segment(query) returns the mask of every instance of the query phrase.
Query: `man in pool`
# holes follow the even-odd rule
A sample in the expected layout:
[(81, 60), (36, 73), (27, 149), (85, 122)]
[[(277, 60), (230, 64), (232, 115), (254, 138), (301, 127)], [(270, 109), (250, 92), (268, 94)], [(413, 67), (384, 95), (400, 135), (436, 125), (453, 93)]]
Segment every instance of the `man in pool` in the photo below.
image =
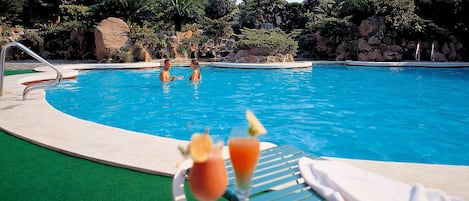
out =
[(198, 82), (201, 78), (199, 63), (198, 63), (197, 59), (192, 59), (190, 67), (191, 66), (193, 70), (193, 71), (189, 78), (190, 81), (193, 82)]
[(171, 77), (169, 70), (171, 67), (172, 62), (171, 59), (166, 59), (164, 62), (164, 68), (160, 73), (160, 79), (162, 82), (166, 82), (173, 81), (177, 79), (182, 80), (183, 78), (183, 76), (181, 76), (178, 78), (177, 76), (173, 76)]

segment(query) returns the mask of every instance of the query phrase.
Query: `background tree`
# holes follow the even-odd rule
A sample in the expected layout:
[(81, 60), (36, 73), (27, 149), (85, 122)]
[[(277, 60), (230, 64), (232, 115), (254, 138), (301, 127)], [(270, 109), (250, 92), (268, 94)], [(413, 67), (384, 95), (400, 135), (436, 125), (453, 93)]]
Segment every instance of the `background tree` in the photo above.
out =
[(237, 10), (236, 0), (208, 0), (208, 4), (205, 8), (205, 17), (207, 17), (211, 19), (218, 19), (224, 17), (233, 13), (236, 8)]
[(385, 16), (385, 22), (388, 28), (403, 33), (407, 32), (412, 33), (418, 33), (423, 31), (423, 27), (419, 23), (420, 19), (415, 13), (415, 5), (414, 0), (389, 0), (385, 1), (379, 0), (373, 0), (374, 8), (376, 8), (375, 14), (381, 16)]
[(155, 0), (105, 0), (100, 3), (92, 5), (90, 11), (96, 23), (99, 23), (100, 21), (109, 17), (116, 17), (126, 21), (134, 22), (140, 24), (144, 23), (146, 21), (151, 21), (155, 20), (158, 14), (154, 8)]
[(209, 3), (205, 9), (206, 16), (203, 23), (206, 35), (215, 40), (215, 44), (219, 44), (222, 38), (227, 38), (233, 34), (232, 24), (231, 22), (234, 15), (237, 10), (237, 7), (234, 0), (209, 0)]
[(222, 39), (227, 38), (233, 34), (233, 29), (232, 29), (230, 21), (231, 15), (228, 15), (221, 18), (217, 19), (215, 19), (205, 18), (204, 26), (206, 35), (215, 40), (215, 44), (219, 44), (221, 40)]
[(281, 23), (279, 20), (280, 14), (285, 8), (287, 4), (287, 0), (259, 0), (257, 1), (244, 1), (244, 5), (240, 6), (240, 23), (242, 27), (253, 28), (259, 28), (264, 23), (272, 23), (276, 27)]
[(0, 23), (8, 23), (6, 24), (20, 23), (19, 18), (19, 17), (23, 11), (22, 1), (8, 0), (0, 0)]
[(366, 19), (374, 14), (375, 9), (372, 0), (346, 0), (342, 2), (341, 9), (339, 10), (339, 14), (338, 16), (342, 18), (349, 17), (350, 17), (350, 21), (358, 25), (360, 24), (362, 20)]
[(320, 2), (320, 0), (304, 0), (303, 3), (303, 10), (304, 8), (303, 13), (305, 13), (312, 12), (314, 8), (318, 6)]
[(340, 9), (340, 5), (338, 2), (337, 4), (335, 0), (320, 0), (316, 3), (316, 6), (309, 9), (310, 11), (306, 13), (305, 14), (306, 17), (308, 22), (307, 21), (306, 27), (307, 29), (313, 32), (323, 27), (328, 21), (335, 20), (338, 18), (338, 14)]
[(175, 31), (181, 31), (182, 25), (186, 23), (190, 23), (197, 22), (204, 14), (204, 10), (205, 6), (204, 1), (198, 0), (158, 0), (155, 5), (161, 10), (159, 10), (162, 14), (163, 19), (169, 20), (173, 23), (175, 27)]
[(287, 32), (290, 32), (295, 29), (304, 29), (306, 24), (306, 18), (303, 14), (303, 4), (294, 2), (292, 3), (288, 3), (285, 8), (281, 11), (279, 15), (281, 20), (281, 22), (278, 26), (283, 30)]

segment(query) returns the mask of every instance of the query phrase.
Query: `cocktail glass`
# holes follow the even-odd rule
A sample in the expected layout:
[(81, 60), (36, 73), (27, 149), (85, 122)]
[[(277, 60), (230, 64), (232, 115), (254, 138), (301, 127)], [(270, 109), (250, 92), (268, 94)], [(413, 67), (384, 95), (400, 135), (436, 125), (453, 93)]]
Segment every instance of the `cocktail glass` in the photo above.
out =
[(238, 200), (249, 200), (249, 196), (251, 189), (251, 182), (252, 178), (259, 156), (260, 152), (260, 148), (259, 141), (256, 137), (249, 136), (247, 132), (249, 130), (246, 128), (237, 127), (232, 130), (228, 143), (231, 162), (234, 170), (236, 181), (236, 188), (235, 192)]
[(223, 144), (222, 142), (215, 145), (210, 152), (208, 160), (201, 162), (194, 162), (189, 176), (189, 185), (192, 193), (198, 200), (205, 201), (211, 201), (216, 200), (223, 195), (226, 190), (228, 182), (228, 175), (226, 167), (225, 162), (222, 157), (222, 152)]

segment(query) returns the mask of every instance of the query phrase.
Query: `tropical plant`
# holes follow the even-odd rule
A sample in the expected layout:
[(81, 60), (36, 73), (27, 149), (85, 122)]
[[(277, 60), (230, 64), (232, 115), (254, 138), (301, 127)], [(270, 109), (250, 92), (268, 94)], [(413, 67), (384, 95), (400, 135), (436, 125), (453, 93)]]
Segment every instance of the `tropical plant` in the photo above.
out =
[(390, 30), (395, 30), (399, 32), (423, 32), (423, 27), (418, 23), (420, 19), (415, 13), (415, 7), (414, 0), (389, 0), (385, 1), (379, 0), (373, 0), (374, 8), (376, 8), (375, 13), (377, 15), (385, 17), (385, 22)]
[(100, 3), (94, 5), (90, 7), (90, 11), (94, 19), (98, 22), (108, 17), (115, 17), (128, 21), (135, 22), (140, 24), (146, 21), (152, 21), (158, 18), (159, 14), (155, 8), (155, 0), (105, 0)]
[(112, 62), (117, 63), (125, 63), (132, 62), (134, 59), (131, 50), (128, 48), (124, 47), (122, 48), (121, 48), (112, 53), (111, 53), (110, 57), (112, 58)]
[(19, 20), (19, 16), (22, 12), (23, 7), (22, 6), (22, 2), (20, 1), (4, 0), (0, 0), (0, 23), (6, 23), (10, 24), (17, 23)]
[(207, 17), (211, 19), (218, 19), (232, 14), (235, 9), (237, 9), (237, 7), (235, 3), (237, 1), (233, 0), (208, 0), (208, 4), (205, 8), (205, 17)]
[(316, 5), (318, 6), (311, 8), (311, 12), (305, 13), (306, 18), (308, 19), (307, 21), (306, 28), (309, 30), (314, 31), (321, 28), (326, 21), (330, 21), (333, 19), (327, 19), (330, 18), (337, 18), (338, 16), (339, 11), (341, 8), (339, 3), (338, 2), (337, 4), (335, 0), (319, 0)]
[(328, 18), (326, 19), (325, 19), (322, 25), (319, 30), (321, 34), (322, 35), (327, 37), (328, 39), (329, 44), (331, 45), (335, 48), (343, 41), (351, 41), (357, 39), (358, 35), (357, 26), (354, 24), (345, 19), (335, 18)]
[(60, 10), (60, 13), (59, 13), (61, 17), (64, 21), (83, 21), (88, 20), (89, 16), (89, 12), (90, 8), (86, 6), (76, 5), (61, 5), (59, 6)]
[(257, 1), (245, 1), (245, 5), (241, 6), (239, 15), (240, 17), (240, 22), (242, 27), (253, 28), (260, 28), (263, 23), (272, 23), (275, 28), (282, 22), (278, 22), (277, 18), (280, 17), (280, 13), (284, 10), (287, 4), (287, 0), (259, 0)]
[(37, 32), (33, 31), (29, 31), (24, 34), (24, 39), (23, 37), (22, 42), (26, 44), (26, 43), (36, 47), (41, 46), (44, 44), (44, 40)]
[(166, 43), (164, 39), (160, 38), (155, 32), (155, 28), (151, 26), (148, 22), (144, 22), (144, 24), (143, 25), (139, 25), (135, 23), (130, 23), (128, 22), (130, 30), (130, 38), (136, 47), (141, 48), (145, 48), (153, 51), (157, 49), (166, 47)]
[(205, 32), (206, 35), (215, 40), (215, 44), (219, 43), (221, 39), (226, 38), (227, 38), (233, 34), (233, 29), (232, 29), (230, 21), (231, 15), (227, 15), (227, 16), (217, 19), (211, 19), (206, 17), (204, 22)]
[(375, 10), (374, 6), (373, 8), (372, 0), (346, 0), (342, 2), (341, 9), (339, 10), (339, 14), (338, 16), (343, 18), (346, 17), (350, 17), (350, 21), (356, 24), (360, 24), (361, 21), (373, 15)]
[(46, 22), (57, 21), (57, 15), (59, 12), (59, 7), (62, 3), (61, 0), (24, 0), (22, 4), (22, 13), (21, 17), (24, 25), (26, 26), (30, 26), (38, 22), (42, 23)]
[(298, 48), (298, 42), (294, 40), (292, 36), (287, 34), (278, 28), (273, 29), (269, 30), (263, 29), (249, 29), (245, 28), (241, 30), (243, 37), (237, 44), (236, 48), (240, 50), (248, 50), (254, 48), (259, 48), (269, 50), (271, 55), (276, 55), (277, 53), (286, 54), (291, 54), (295, 55)]
[(196, 23), (191, 23), (193, 24), (187, 24), (183, 25), (182, 30), (183, 32), (192, 31), (193, 33), (198, 31), (201, 27), (201, 25)]
[(296, 3), (292, 2), (294, 3), (289, 3), (287, 4), (285, 9), (281, 11), (280, 16), (281, 22), (278, 26), (283, 30), (287, 32), (289, 32), (295, 29), (304, 29), (306, 24), (306, 18), (303, 14), (303, 4), (299, 3)]
[(158, 0), (155, 5), (161, 9), (158, 11), (162, 13), (162, 19), (172, 21), (175, 27), (175, 31), (180, 32), (182, 29), (182, 25), (186, 23), (191, 23), (195, 22), (199, 19), (204, 15), (204, 5), (202, 1), (192, 0)]

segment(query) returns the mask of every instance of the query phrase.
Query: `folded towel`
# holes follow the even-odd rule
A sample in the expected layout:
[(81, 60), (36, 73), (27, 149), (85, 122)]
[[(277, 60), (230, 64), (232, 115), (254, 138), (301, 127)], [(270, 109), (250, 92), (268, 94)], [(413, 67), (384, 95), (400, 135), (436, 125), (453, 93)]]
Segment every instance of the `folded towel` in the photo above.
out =
[(421, 185), (410, 185), (387, 178), (383, 176), (362, 170), (358, 168), (341, 162), (326, 160), (314, 160), (303, 156), (298, 163), (301, 174), (307, 184), (311, 186), (315, 191), (328, 201), (405, 201), (457, 201), (461, 199), (450, 197), (440, 190), (425, 188)]

